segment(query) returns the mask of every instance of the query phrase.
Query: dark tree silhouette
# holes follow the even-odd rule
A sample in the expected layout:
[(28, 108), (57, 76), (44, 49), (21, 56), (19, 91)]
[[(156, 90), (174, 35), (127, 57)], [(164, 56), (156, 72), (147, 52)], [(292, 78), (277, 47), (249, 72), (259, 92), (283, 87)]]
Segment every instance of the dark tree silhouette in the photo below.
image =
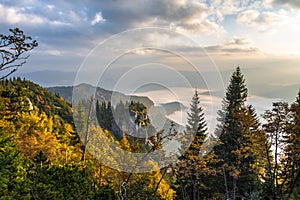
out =
[(0, 34), (0, 53), (1, 57), (0, 66), (0, 80), (1, 80), (7, 77), (16, 71), (20, 67), (24, 64), (25, 64), (27, 59), (29, 58), (29, 54), (26, 53), (38, 46), (38, 44), (36, 40), (32, 40), (31, 36), (26, 36), (23, 31), (18, 28), (14, 28), (16, 29), (10, 29), (8, 30), (12, 33), (9, 35)]
[(234, 199), (242, 197), (247, 194), (251, 194), (255, 191), (259, 190), (259, 181), (258, 173), (260, 170), (261, 163), (264, 160), (259, 156), (261, 155), (260, 151), (264, 140), (263, 139), (262, 134), (259, 130), (259, 122), (256, 118), (256, 114), (254, 108), (251, 106), (246, 106), (246, 103), (248, 91), (245, 83), (245, 79), (238, 66), (230, 78), (230, 82), (227, 88), (225, 97), (223, 100), (223, 110), (219, 111), (220, 126), (218, 128), (221, 132), (219, 144), (215, 148), (217, 156), (220, 160), (219, 167), (223, 170), (224, 188), (222, 188), (223, 193), (225, 193), (227, 199)]

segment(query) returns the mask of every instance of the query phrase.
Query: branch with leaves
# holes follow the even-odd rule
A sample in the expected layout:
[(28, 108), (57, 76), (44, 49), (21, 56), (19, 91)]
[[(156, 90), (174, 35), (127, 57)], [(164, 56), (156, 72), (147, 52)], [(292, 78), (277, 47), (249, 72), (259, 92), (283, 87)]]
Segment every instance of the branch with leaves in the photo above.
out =
[(6, 78), (10, 75), (18, 70), (18, 68), (25, 64), (30, 55), (26, 53), (32, 50), (33, 49), (38, 46), (38, 45), (37, 41), (32, 39), (30, 36), (26, 36), (23, 31), (18, 28), (14, 28), (16, 29), (10, 29), (8, 30), (12, 33), (9, 35), (0, 34), (0, 60), (1, 58), (0, 67), (0, 72), (5, 74), (0, 76), (0, 80)]

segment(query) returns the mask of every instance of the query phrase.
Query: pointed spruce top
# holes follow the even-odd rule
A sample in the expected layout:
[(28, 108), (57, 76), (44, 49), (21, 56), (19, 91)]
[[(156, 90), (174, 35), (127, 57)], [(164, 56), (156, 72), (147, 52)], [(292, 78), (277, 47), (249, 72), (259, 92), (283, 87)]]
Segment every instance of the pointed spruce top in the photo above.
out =
[(203, 110), (200, 104), (200, 99), (199, 94), (197, 90), (195, 90), (190, 106), (190, 112), (186, 113), (188, 114), (188, 126), (187, 124), (188, 129), (190, 129), (194, 131), (200, 132), (203, 134), (205, 133), (207, 129)]
[(236, 108), (236, 109), (242, 106), (246, 100), (247, 98), (248, 91), (246, 87), (245, 80), (243, 74), (242, 74), (239, 66), (238, 66), (231, 76), (229, 85), (227, 88), (225, 99), (225, 102), (229, 104), (227, 105), (232, 108)]

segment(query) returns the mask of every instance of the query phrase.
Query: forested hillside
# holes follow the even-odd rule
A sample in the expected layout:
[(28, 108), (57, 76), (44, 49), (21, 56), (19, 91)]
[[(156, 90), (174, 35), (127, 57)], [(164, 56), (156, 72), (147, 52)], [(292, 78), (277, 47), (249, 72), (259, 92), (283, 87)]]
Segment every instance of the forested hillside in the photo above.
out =
[[(214, 133), (208, 133), (205, 117), (201, 104), (201, 100), (197, 90), (192, 98), (186, 131), (179, 133), (174, 123), (169, 124), (170, 129), (166, 131), (152, 129), (147, 107), (138, 101), (122, 102), (114, 106), (108, 101), (92, 98), (78, 101), (73, 107), (61, 97), (29, 81), (18, 78), (4, 79), (0, 83), (0, 199), (150, 199), (191, 199), (195, 200), (202, 199), (299, 199), (300, 195), (300, 93), (295, 92), (295, 102), (290, 105), (284, 102), (274, 103), (272, 109), (265, 112), (264, 116), (257, 116), (254, 107), (247, 104), (248, 91), (244, 77), (239, 67), (231, 75), (223, 102), (222, 110), (219, 111), (218, 125)], [(150, 159), (145, 162), (155, 170), (145, 173), (135, 173), (142, 160), (128, 160), (129, 152), (149, 154), (162, 149), (164, 143), (174, 137), (180, 140), (182, 146), (189, 146), (180, 150), (182, 154), (177, 162), (159, 169), (158, 164)], [(135, 166), (124, 172), (122, 165), (128, 162)], [(113, 151), (110, 144), (125, 151)], [(101, 150), (90, 147), (96, 144), (101, 144)], [(90, 113), (95, 113), (96, 119), (89, 118)], [(211, 150), (204, 153), (202, 149)], [(107, 160), (103, 163), (103, 156)]]
[[(59, 96), (51, 93), (39, 86), (29, 81), (18, 79), (5, 80), (1, 81), (1, 87), (0, 91), (1, 97), (0, 112), (1, 118), (0, 122), (1, 126), (0, 143), (0, 174), (0, 195), (2, 199), (116, 199), (122, 190), (122, 180), (127, 180), (128, 174), (107, 167), (103, 165), (84, 150), (83, 145), (79, 138), (74, 126), (72, 114), (72, 109), (69, 104)], [(146, 175), (138, 174), (133, 174), (128, 181), (126, 190), (126, 194), (129, 199), (172, 199), (174, 192), (170, 187), (167, 180), (160, 180), (161, 174), (159, 170)], [(121, 141), (119, 141), (110, 136), (109, 130), (104, 130), (98, 127), (93, 127), (92, 131), (100, 137), (106, 136), (122, 147), (130, 149), (140, 147), (129, 144), (125, 136)]]
[[(113, 131), (115, 136), (119, 139), (122, 137), (121, 129), (128, 131), (129, 130), (133, 131), (135, 125), (128, 122), (129, 119), (128, 116), (123, 116), (125, 112), (127, 112), (130, 102), (138, 102), (145, 106), (148, 110), (151, 109), (152, 120), (151, 125), (154, 125), (150, 128), (153, 133), (153, 126), (162, 125), (161, 129), (168, 130), (170, 127), (171, 121), (167, 115), (179, 110), (180, 111), (186, 107), (178, 102), (171, 102), (166, 104), (158, 105), (154, 105), (154, 102), (152, 100), (145, 96), (127, 95), (119, 92), (107, 90), (100, 87), (96, 87), (88, 84), (80, 84), (75, 86), (64, 86), (50, 87), (45, 89), (64, 98), (67, 102), (72, 103), (76, 106), (78, 103), (87, 110), (89, 106), (90, 97), (93, 96), (95, 105), (97, 100), (101, 104), (106, 104), (102, 106), (116, 107), (112, 111), (115, 118), (111, 123), (112, 116), (108, 116), (108, 119), (103, 119), (110, 125), (101, 124), (101, 127), (105, 127), (110, 126)], [(172, 122), (178, 127), (185, 129), (182, 125), (177, 124), (176, 122)], [(125, 126), (122, 129), (121, 126)]]

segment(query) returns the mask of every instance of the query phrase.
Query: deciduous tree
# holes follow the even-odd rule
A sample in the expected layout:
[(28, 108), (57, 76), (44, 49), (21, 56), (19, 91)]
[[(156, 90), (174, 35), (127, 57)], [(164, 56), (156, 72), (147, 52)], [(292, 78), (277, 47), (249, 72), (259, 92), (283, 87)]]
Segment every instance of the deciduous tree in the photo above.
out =
[(2, 75), (0, 76), (0, 80), (5, 78), (7, 77), (16, 71), (20, 67), (24, 64), (25, 64), (27, 59), (29, 58), (29, 54), (25, 54), (27, 53), (33, 49), (38, 46), (38, 45), (37, 41), (32, 39), (30, 36), (26, 36), (22, 30), (18, 28), (14, 28), (16, 29), (10, 29), (8, 30), (12, 33), (10, 35), (0, 34), (0, 52), (1, 58), (0, 67), (0, 71)]

